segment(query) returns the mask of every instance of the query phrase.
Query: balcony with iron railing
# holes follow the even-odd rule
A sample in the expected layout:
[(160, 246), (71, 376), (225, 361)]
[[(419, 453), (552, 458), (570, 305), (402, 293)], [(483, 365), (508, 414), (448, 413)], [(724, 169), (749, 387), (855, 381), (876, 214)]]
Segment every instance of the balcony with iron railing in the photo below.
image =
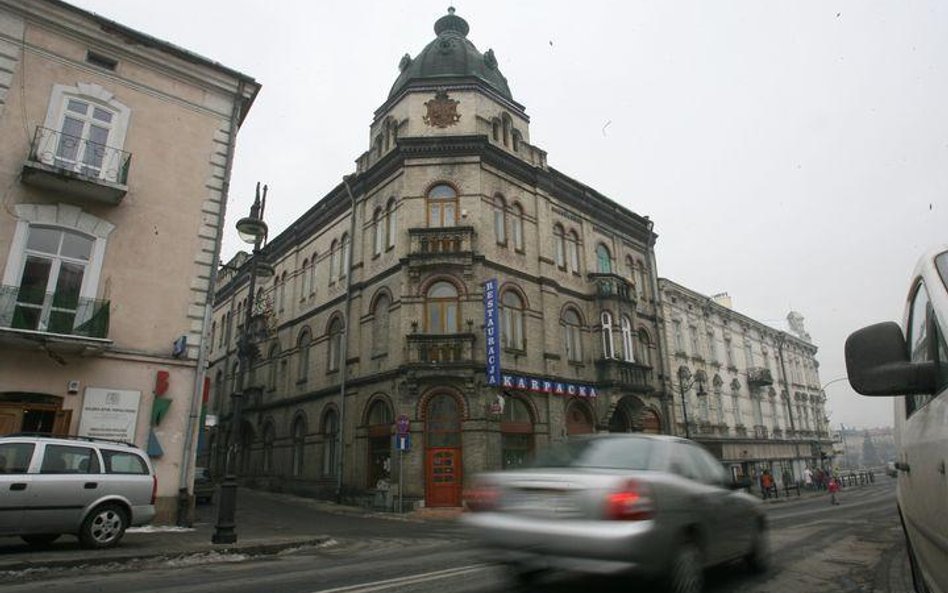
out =
[(118, 204), (128, 192), (127, 182), (131, 159), (131, 153), (86, 139), (43, 127), (37, 127), (31, 144), (29, 156), (23, 167), (22, 180), (26, 184), (114, 205)]
[(448, 266), (469, 266), (473, 264), (473, 246), (474, 228), (469, 226), (460, 227), (413, 228), (409, 229), (409, 266), (414, 269)]
[(469, 366), (473, 360), (473, 346), (475, 338), (474, 333), (445, 334), (435, 334), (413, 333), (406, 336), (408, 351), (408, 363), (426, 366)]
[(107, 339), (109, 329), (110, 301), (78, 297), (61, 293), (51, 293), (13, 286), (1, 286), (0, 291), (0, 332), (8, 336), (19, 337), (41, 334), (83, 339), (99, 343)]
[(592, 285), (597, 299), (602, 300), (610, 300), (622, 302), (634, 302), (636, 298), (636, 294), (632, 283), (618, 275), (611, 273), (589, 273), (587, 277)]
[(598, 378), (598, 382), (604, 386), (614, 386), (641, 393), (649, 393), (655, 390), (653, 368), (636, 363), (614, 359), (598, 359), (596, 363)]
[(752, 387), (756, 387), (769, 386), (773, 384), (773, 378), (770, 369), (765, 367), (753, 367), (747, 369), (747, 378), (748, 384)]

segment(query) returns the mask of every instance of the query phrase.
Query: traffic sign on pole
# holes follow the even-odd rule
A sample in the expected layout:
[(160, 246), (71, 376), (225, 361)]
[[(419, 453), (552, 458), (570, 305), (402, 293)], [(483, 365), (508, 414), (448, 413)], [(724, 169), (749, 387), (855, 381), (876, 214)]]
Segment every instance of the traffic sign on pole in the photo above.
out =
[(411, 437), (409, 433), (404, 435), (398, 435), (396, 438), (396, 446), (397, 450), (402, 451), (410, 451), (411, 447)]

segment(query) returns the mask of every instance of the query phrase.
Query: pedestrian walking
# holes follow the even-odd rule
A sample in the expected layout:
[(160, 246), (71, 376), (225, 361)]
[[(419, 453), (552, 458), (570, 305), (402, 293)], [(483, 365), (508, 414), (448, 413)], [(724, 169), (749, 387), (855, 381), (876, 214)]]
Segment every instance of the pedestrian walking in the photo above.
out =
[(831, 497), (831, 505), (838, 505), (837, 494), (839, 490), (839, 485), (838, 481), (834, 478), (830, 478), (828, 489), (830, 493)]
[(807, 466), (803, 471), (804, 485), (806, 490), (811, 490), (813, 486), (813, 473), (811, 469)]
[(765, 499), (769, 498), (772, 493), (774, 493), (774, 481), (772, 476), (769, 470), (764, 470), (760, 480), (763, 497)]

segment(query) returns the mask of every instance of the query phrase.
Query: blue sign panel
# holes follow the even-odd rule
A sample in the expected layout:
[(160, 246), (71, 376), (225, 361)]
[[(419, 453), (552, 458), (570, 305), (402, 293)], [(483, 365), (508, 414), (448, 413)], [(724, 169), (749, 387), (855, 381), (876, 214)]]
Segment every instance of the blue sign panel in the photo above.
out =
[(499, 386), (501, 379), (499, 331), (499, 320), (497, 294), (497, 279), (491, 279), (484, 283), (483, 291), (484, 305), (484, 325), (486, 348), (486, 365), (487, 385)]
[(532, 377), (518, 375), (502, 374), (502, 386), (507, 389), (559, 395), (592, 398), (598, 397), (598, 391), (594, 385), (558, 381), (553, 379)]
[(411, 450), (411, 438), (410, 434), (406, 434), (402, 435), (396, 435), (396, 449), (399, 451), (407, 452)]

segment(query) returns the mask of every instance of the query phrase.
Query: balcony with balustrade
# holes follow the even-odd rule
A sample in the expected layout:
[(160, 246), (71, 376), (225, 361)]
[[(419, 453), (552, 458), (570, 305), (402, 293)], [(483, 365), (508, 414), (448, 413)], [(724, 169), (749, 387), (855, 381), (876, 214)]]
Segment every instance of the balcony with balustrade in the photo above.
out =
[(633, 284), (621, 276), (611, 273), (590, 273), (586, 276), (593, 288), (595, 296), (600, 302), (607, 301), (626, 303), (634, 303), (636, 299), (636, 295)]
[(473, 333), (438, 334), (413, 333), (406, 336), (409, 364), (432, 368), (447, 367), (468, 367), (473, 361), (473, 348), (475, 337)]
[(753, 367), (747, 369), (747, 380), (750, 387), (760, 387), (769, 386), (774, 383), (770, 369), (765, 367)]
[(28, 157), (22, 168), (21, 179), (25, 184), (106, 204), (117, 205), (128, 192), (127, 180), (131, 161), (131, 153), (86, 139), (43, 127), (36, 127)]
[(596, 361), (598, 383), (603, 387), (614, 387), (625, 390), (641, 393), (650, 393), (656, 389), (652, 368), (637, 363), (614, 359), (600, 359)]
[(472, 266), (473, 262), (473, 248), (474, 228), (469, 226), (457, 227), (413, 228), (409, 229), (409, 248), (408, 265), (411, 270), (416, 271), (431, 268)]

